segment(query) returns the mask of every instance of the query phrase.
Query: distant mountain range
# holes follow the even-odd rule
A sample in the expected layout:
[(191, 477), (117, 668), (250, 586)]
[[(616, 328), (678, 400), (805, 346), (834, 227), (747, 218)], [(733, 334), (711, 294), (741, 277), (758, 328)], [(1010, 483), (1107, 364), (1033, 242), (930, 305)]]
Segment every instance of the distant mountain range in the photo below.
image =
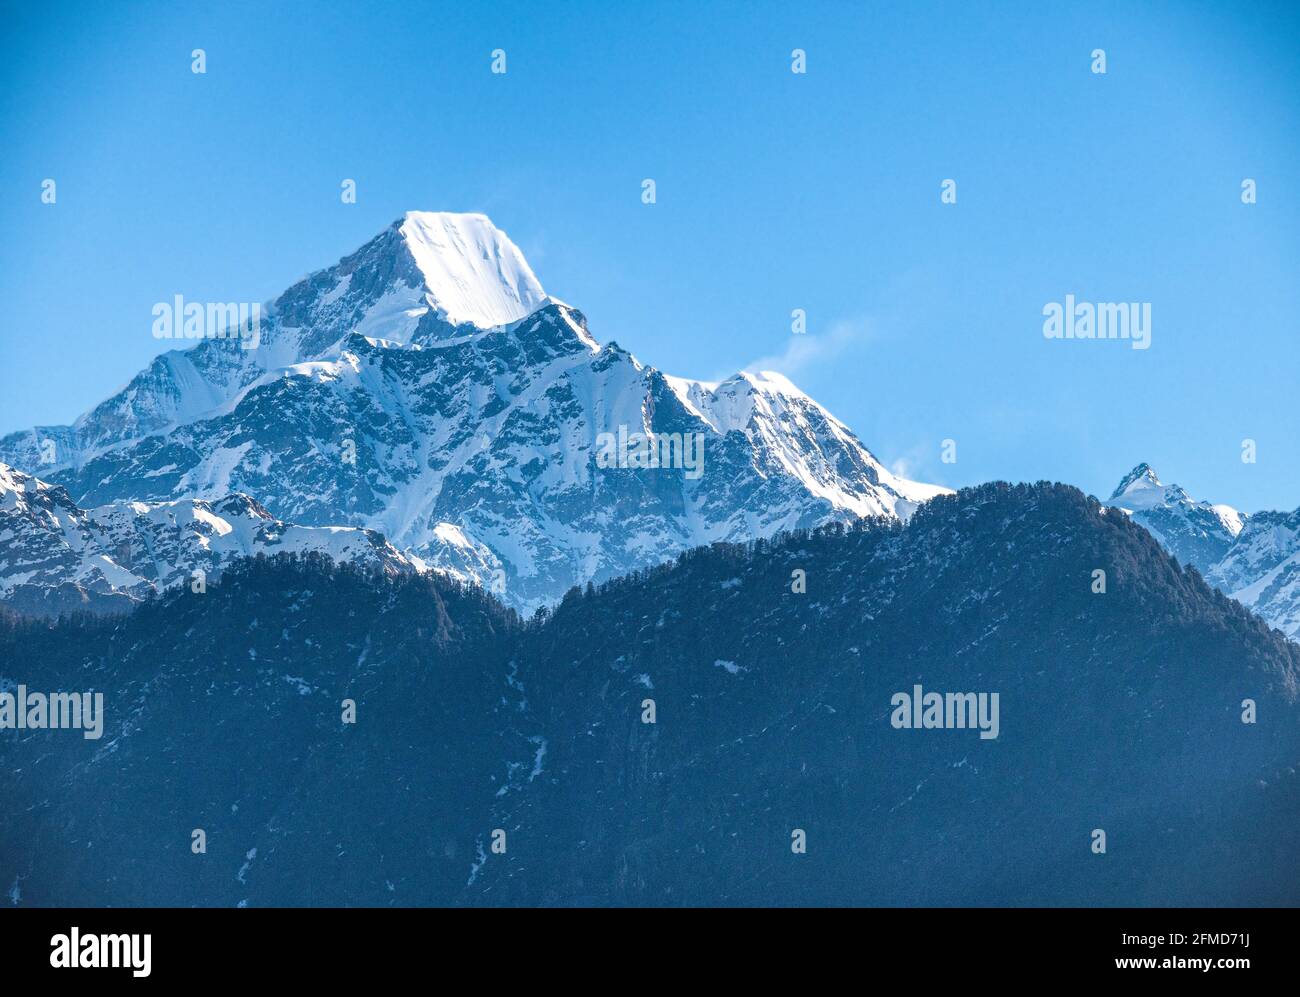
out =
[[(405, 556), (488, 587), (521, 611), (552, 603), (573, 585), (613, 578), (702, 544), (767, 537), (779, 531), (868, 516), (904, 517), (943, 488), (905, 480), (889, 472), (847, 428), (779, 374), (742, 372), (718, 384), (669, 376), (643, 364), (616, 344), (598, 344), (581, 312), (545, 294), (517, 247), (483, 215), (411, 212), (346, 259), (299, 282), (268, 305), (256, 338), (204, 338), (190, 349), (165, 352), (121, 391), (68, 426), (40, 426), (0, 438), (0, 461), (63, 489), (82, 510), (118, 503), (223, 502), (234, 492), (250, 496), (276, 519), (306, 527), (350, 526), (380, 532)], [(600, 465), (607, 442), (630, 437), (652, 443), (697, 442), (703, 467)]]
[(241, 556), (313, 551), (365, 568), (393, 573), (419, 571), (425, 566), (402, 555), (375, 531), (344, 527), (302, 527), (280, 522), (250, 497), (237, 494), (213, 501), (190, 499), (159, 503), (120, 502), (85, 511), (74, 504), (66, 491), (0, 464), (0, 603), (22, 612), (47, 616), (80, 611), (125, 612), (147, 596), (176, 585), (203, 586)]
[[(1294, 905), (1300, 901), (1299, 649), (1171, 557), (1129, 517), (1067, 486), (990, 484), (933, 499), (904, 524), (884, 518), (691, 551), (665, 565), (571, 594), (527, 624), (482, 591), (435, 574), (367, 572), (316, 553), (237, 561), (201, 594), (183, 586), (144, 602), (129, 616), (47, 623), (0, 618), (0, 694), (17, 688), (104, 690), (106, 723), (98, 741), (68, 731), (6, 730), (0, 738), (0, 894), (16, 905), (464, 905), (551, 904)], [(894, 698), (915, 689), (1000, 696), (997, 737), (972, 729), (899, 729)], [(1096, 569), (1108, 574), (1104, 594), (1092, 585)]]

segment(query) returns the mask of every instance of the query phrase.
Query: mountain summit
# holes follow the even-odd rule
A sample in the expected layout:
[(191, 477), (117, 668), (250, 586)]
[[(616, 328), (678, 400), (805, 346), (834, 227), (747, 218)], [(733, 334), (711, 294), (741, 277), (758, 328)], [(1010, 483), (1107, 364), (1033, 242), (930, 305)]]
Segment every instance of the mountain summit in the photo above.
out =
[(1123, 477), (1111, 496), (1112, 501), (1126, 497), (1134, 499), (1140, 496), (1147, 497), (1155, 490), (1165, 488), (1154, 470), (1149, 464), (1144, 462), (1139, 464)]
[(1165, 485), (1151, 466), (1143, 461), (1124, 476), (1108, 500), (1109, 504), (1128, 513), (1151, 533), (1166, 549), (1183, 563), (1194, 565), (1204, 574), (1225, 555), (1241, 531), (1248, 516), (1229, 506), (1194, 500), (1179, 484)]
[(484, 215), (411, 211), (396, 226), (406, 248), (423, 278), (426, 300), (431, 312), (451, 325), (471, 325), (486, 329), (519, 321), (550, 301), (517, 246)]
[(1248, 515), (1230, 506), (1195, 500), (1179, 485), (1164, 485), (1149, 464), (1140, 463), (1122, 479), (1107, 503), (1126, 512), (1149, 531), (1162, 546), (1182, 562), (1196, 567), (1208, 582), (1247, 607), (1292, 640), (1300, 640), (1300, 510), (1289, 512), (1264, 511)]
[(919, 504), (947, 489), (906, 480), (890, 473), (844, 425), (780, 374), (744, 372), (717, 383), (669, 376), (591, 335), (583, 312), (547, 295), (515, 244), (483, 215), (410, 212), (339, 263), (306, 277), (267, 305), (257, 349), (225, 337), (161, 355), (123, 390), (66, 427), (42, 427), (0, 438), (0, 461), (65, 489), (72, 504), (84, 510), (119, 503), (213, 502), (237, 492), (254, 498), (274, 520), (306, 527), (352, 527), (380, 532), (406, 557), (484, 585), (523, 611), (556, 601), (573, 585), (615, 577), (711, 542), (752, 540), (784, 530), (868, 517), (906, 519)]

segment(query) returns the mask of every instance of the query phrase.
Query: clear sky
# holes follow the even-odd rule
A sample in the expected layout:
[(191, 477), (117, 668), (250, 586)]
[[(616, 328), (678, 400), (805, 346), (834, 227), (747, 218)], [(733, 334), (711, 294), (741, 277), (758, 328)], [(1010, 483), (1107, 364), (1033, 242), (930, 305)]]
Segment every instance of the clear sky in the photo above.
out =
[[(303, 274), (336, 261), (409, 209), (484, 211), (520, 245), (547, 290), (586, 311), (594, 334), (675, 375), (715, 378), (756, 364), (781, 370), (848, 424), (885, 463), (954, 487), (992, 479), (1069, 481), (1104, 498), (1127, 469), (1144, 459), (1197, 496), (1253, 510), (1300, 506), (1300, 4), (804, 3), (366, 3), (3, 4), (0, 38), (0, 432), (69, 420), (120, 387), (156, 353), (151, 307), (180, 293), (190, 300), (269, 300)], [(1070, 294), (1085, 302), (1151, 302), (1152, 346), (1044, 339), (1042, 308)], [(807, 311), (808, 335), (791, 335), (792, 309)], [(342, 179), (357, 180), (357, 204), (340, 203)], [(42, 179), (57, 180), (57, 204), (41, 204)], [(940, 183), (957, 181), (957, 204), (940, 204)], [(642, 179), (657, 180), (657, 204), (641, 203)], [(1256, 180), (1258, 204), (1241, 203), (1242, 179)], [(807, 51), (807, 74), (791, 73), (792, 49)], [(1257, 464), (1240, 460), (1242, 439), (1257, 440)], [(191, 73), (192, 49), (206, 50), (207, 74)], [(507, 51), (507, 74), (489, 72), (495, 48)], [(940, 462), (942, 440), (957, 441), (957, 463)], [(1106, 50), (1106, 74), (1091, 73), (1093, 49)]]

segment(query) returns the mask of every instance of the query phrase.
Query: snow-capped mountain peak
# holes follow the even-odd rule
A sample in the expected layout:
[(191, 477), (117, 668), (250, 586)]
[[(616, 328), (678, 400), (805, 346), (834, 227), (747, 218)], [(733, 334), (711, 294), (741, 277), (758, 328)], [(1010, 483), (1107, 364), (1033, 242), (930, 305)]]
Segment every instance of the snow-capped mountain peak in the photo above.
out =
[(396, 228), (422, 277), (428, 306), (437, 317), (452, 325), (472, 325), (485, 329), (508, 325), (531, 314), (550, 300), (517, 246), (483, 214), (411, 211), (398, 224)]
[(1142, 461), (1123, 477), (1110, 497), (1111, 502), (1126, 497), (1133, 500), (1160, 501), (1164, 497), (1164, 486), (1154, 469), (1148, 464)]
[(1247, 517), (1232, 507), (1195, 500), (1178, 484), (1165, 485), (1151, 466), (1143, 461), (1124, 476), (1108, 501), (1113, 506), (1127, 512), (1183, 563), (1194, 565), (1203, 572), (1208, 571), (1229, 550)]
[(1149, 464), (1141, 463), (1125, 476), (1108, 501), (1147, 529), (1163, 547), (1185, 564), (1194, 565), (1212, 585), (1243, 604), (1293, 640), (1300, 639), (1300, 509), (1290, 513), (1266, 511), (1248, 515), (1228, 505), (1195, 500), (1179, 485), (1164, 485)]
[(268, 306), (256, 349), (220, 339), (165, 353), (127, 387), (69, 427), (46, 427), (0, 438), (0, 459), (66, 488), (69, 501), (103, 519), (97, 507), (142, 502), (174, 530), (212, 510), (167, 503), (216, 502), (237, 491), (262, 504), (254, 532), (270, 536), (281, 522), (326, 529), (343, 525), (382, 534), (405, 558), (482, 583), (524, 611), (559, 599), (569, 587), (657, 564), (692, 546), (770, 536), (778, 531), (864, 517), (907, 518), (920, 503), (945, 490), (891, 475), (850, 429), (778, 373), (746, 371), (716, 383), (664, 375), (612, 342), (601, 347), (580, 311), (547, 295), (516, 245), (484, 215), (410, 211), (351, 254), (297, 282)]

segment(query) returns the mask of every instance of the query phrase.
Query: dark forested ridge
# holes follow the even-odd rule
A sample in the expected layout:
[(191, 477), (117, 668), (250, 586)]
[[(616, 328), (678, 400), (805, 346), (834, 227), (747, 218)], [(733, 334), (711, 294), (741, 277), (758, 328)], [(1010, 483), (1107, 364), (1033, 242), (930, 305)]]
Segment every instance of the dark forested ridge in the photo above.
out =
[[(479, 593), (412, 577), (399, 584), (311, 557), (240, 562), (200, 596), (187, 590), (144, 605), (125, 621), (50, 628), (19, 624), (0, 653), (5, 677), (40, 689), (103, 689), (107, 720), (101, 740), (84, 740), (76, 731), (4, 732), (0, 746), (9, 811), (0, 819), (0, 861), (6, 893), (15, 884), (22, 903), (151, 904), (284, 904), (415, 903), (453, 897), (465, 881), (473, 843), (507, 759), (526, 751), (512, 736), (513, 718), (501, 666), (516, 627), (514, 615)], [(191, 834), (196, 827), (206, 832), (207, 854), (191, 853)], [(342, 723), (342, 700), (356, 701), (356, 724)]]
[[(0, 731), (0, 893), (18, 904), (1268, 904), (1300, 901), (1298, 649), (1166, 555), (1145, 530), (1068, 486), (992, 484), (932, 500), (905, 526), (875, 522), (691, 551), (670, 565), (571, 593), (555, 610), (524, 622), (479, 592), (426, 577), (382, 578), (313, 558), (242, 562), (201, 594), (171, 593), (118, 620), (0, 621), (0, 682), (48, 690), (103, 690), (108, 720), (97, 742), (72, 731)], [(1000, 731), (894, 729), (890, 697), (920, 684), (925, 691), (999, 694)], [(207, 854), (191, 853), (193, 829), (205, 829)], [(356, 700), (356, 724), (341, 722), (343, 700)], [(1257, 723), (1241, 722), (1245, 699), (1256, 702)], [(1106, 853), (1092, 851), (1094, 829), (1106, 831)], [(1095, 570), (1106, 572), (1106, 593), (1093, 592)], [(794, 831), (806, 837), (806, 854), (791, 851)], [(504, 853), (492, 851), (494, 830), (504, 831)]]

